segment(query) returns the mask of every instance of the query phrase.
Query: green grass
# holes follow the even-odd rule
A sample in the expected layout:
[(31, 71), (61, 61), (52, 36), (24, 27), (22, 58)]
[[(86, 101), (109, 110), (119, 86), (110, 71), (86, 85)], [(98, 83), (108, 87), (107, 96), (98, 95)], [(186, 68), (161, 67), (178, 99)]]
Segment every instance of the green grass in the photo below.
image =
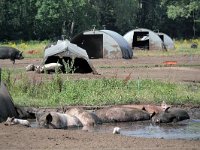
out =
[[(53, 78), (50, 82), (47, 77), (42, 80), (38, 82), (34, 79), (29, 79), (26, 73), (22, 70), (3, 70), (2, 80), (6, 83), (11, 94), (13, 98), (15, 104), (26, 106), (49, 106), (72, 105), (104, 105), (117, 104), (140, 103), (148, 103), (160, 104), (164, 100), (169, 104), (187, 104), (185, 103), (200, 105), (200, 83), (189, 83), (185, 84), (181, 83), (175, 83), (165, 82), (154, 80), (130, 80), (127, 82), (118, 79), (74, 80), (67, 79), (63, 80), (59, 74), (53, 75)], [(200, 39), (196, 39), (195, 41), (187, 40), (180, 40), (175, 42), (176, 49), (165, 52), (166, 51), (136, 51), (135, 54), (140, 57), (145, 56), (151, 56), (194, 55), (200, 55)], [(17, 42), (12, 42), (0, 43), (0, 45), (11, 46), (23, 51), (25, 56), (29, 58), (42, 58), (44, 48), (49, 41), (30, 41), (28, 42), (20, 41)], [(198, 43), (198, 49), (191, 49), (190, 46), (192, 42)], [(26, 53), (31, 50), (35, 50), (39, 53), (33, 54)], [(132, 67), (138, 67), (133, 65)], [(123, 65), (118, 67), (124, 67)]]
[[(26, 42), (22, 41), (11, 41), (13, 42), (8, 42), (0, 43), (0, 46), (8, 46), (16, 48), (20, 50), (21, 51), (23, 51), (23, 54), (25, 58), (43, 58), (43, 53), (45, 46), (50, 42), (48, 41), (30, 41)], [(31, 51), (35, 51), (35, 53), (28, 53)]]
[[(134, 55), (138, 57), (143, 56), (172, 56), (177, 55), (175, 56), (182, 55), (200, 55), (200, 39), (195, 39), (191, 40), (175, 40), (174, 45), (175, 43), (175, 49), (173, 50), (164, 51), (154, 50), (147, 51), (139, 50), (135, 51)], [(196, 49), (192, 49), (191, 46), (192, 43), (196, 43), (198, 44), (198, 48)]]
[(33, 78), (29, 79), (25, 73), (20, 73), (16, 76), (15, 71), (9, 70), (4, 70), (2, 78), (4, 82), (5, 81), (12, 96), (15, 104), (26, 106), (49, 106), (74, 105), (99, 105), (97, 106), (105, 105), (138, 103), (153, 104), (160, 104), (163, 100), (170, 104), (193, 104), (200, 105), (200, 83), (190, 83), (186, 84), (178, 83), (174, 83), (152, 80), (130, 80), (126, 82), (123, 80), (115, 79), (100, 79), (82, 80), (78, 80), (62, 79), (60, 74), (54, 74), (52, 80), (45, 78), (38, 82)]
[[(134, 56), (138, 57), (143, 56), (162, 56), (187, 55), (200, 55), (200, 39), (192, 39), (190, 40), (174, 40), (175, 45), (175, 49), (174, 50), (162, 51), (156, 50), (146, 51), (140, 50), (134, 51)], [(0, 43), (0, 46), (9, 46), (17, 48), (22, 51), (24, 52), (24, 56), (28, 58), (41, 58), (43, 57), (43, 53), (45, 46), (50, 42), (48, 41), (27, 41), (29, 42), (21, 41), (11, 41), (13, 42), (8, 42)], [(190, 47), (192, 43), (197, 43), (199, 48), (195, 49), (190, 48)], [(30, 54), (26, 52), (30, 51), (32, 51), (30, 50), (35, 50), (39, 53), (35, 54)]]

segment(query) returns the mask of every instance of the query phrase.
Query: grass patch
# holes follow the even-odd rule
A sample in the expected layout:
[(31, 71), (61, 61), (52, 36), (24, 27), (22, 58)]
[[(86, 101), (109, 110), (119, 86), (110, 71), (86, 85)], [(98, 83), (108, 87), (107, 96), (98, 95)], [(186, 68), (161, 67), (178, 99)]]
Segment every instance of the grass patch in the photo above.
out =
[(6, 42), (0, 43), (0, 46), (7, 46), (16, 48), (20, 50), (21, 51), (23, 51), (23, 54), (25, 58), (43, 58), (43, 54), (45, 46), (50, 42), (48, 41), (27, 41), (29, 42), (21, 41), (13, 41), (11, 42)]
[[(135, 51), (136, 56), (165, 56), (172, 56), (177, 55), (175, 56), (182, 55), (200, 55), (200, 39), (193, 39), (189, 40), (174, 40), (175, 49), (174, 50), (162, 51), (156, 50), (152, 50), (148, 51), (140, 50)], [(191, 44), (194, 43), (198, 44), (198, 48), (195, 49), (191, 48)]]
[[(138, 57), (143, 56), (165, 56), (184, 55), (200, 55), (200, 39), (192, 39), (190, 40), (174, 40), (175, 45), (175, 49), (173, 50), (164, 51), (154, 50), (147, 51), (141, 50), (134, 51), (134, 55)], [(0, 46), (9, 46), (14, 47), (24, 52), (24, 56), (27, 58), (41, 58), (43, 57), (43, 53), (45, 46), (50, 42), (48, 41), (27, 41), (29, 42), (21, 41), (11, 41), (13, 42), (8, 42), (0, 43)], [(192, 43), (194, 43), (198, 44), (198, 48), (196, 49), (192, 49), (191, 46)], [(32, 51), (33, 51), (34, 50), (38, 53), (28, 53)]]
[(49, 106), (74, 105), (96, 105), (100, 106), (103, 105), (122, 104), (139, 103), (143, 103), (150, 104), (148, 103), (160, 104), (163, 100), (170, 104), (200, 104), (200, 83), (189, 83), (185, 84), (181, 83), (174, 83), (152, 80), (128, 80), (128, 81), (117, 79), (101, 79), (81, 80), (77, 80), (63, 79), (60, 74), (56, 74), (52, 75), (52, 79), (50, 80), (44, 77), (44, 79), (37, 82), (35, 78), (29, 79), (25, 73), (21, 72), (17, 76), (13, 70), (3, 70), (2, 80), (6, 83), (15, 103), (16, 104), (24, 106)]

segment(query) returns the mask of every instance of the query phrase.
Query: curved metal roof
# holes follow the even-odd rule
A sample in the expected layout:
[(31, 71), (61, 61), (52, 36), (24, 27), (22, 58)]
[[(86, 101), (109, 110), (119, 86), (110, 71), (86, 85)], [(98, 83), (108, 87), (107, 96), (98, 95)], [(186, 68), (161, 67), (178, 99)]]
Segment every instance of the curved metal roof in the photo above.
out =
[(162, 50), (163, 48), (163, 42), (159, 36), (153, 31), (145, 28), (136, 28), (138, 29), (134, 29), (128, 32), (123, 36), (125, 40), (129, 43), (129, 47), (130, 46), (132, 45), (134, 32), (139, 32), (137, 31), (143, 32), (147, 32), (145, 31), (149, 32), (149, 39), (150, 49), (155, 50)]
[(167, 50), (171, 50), (175, 49), (174, 42), (171, 37), (164, 33), (159, 32), (158, 35), (163, 35), (164, 37), (163, 41), (165, 46), (167, 49)]
[(132, 49), (129, 45), (127, 41), (122, 37), (124, 36), (122, 36), (116, 32), (109, 30), (99, 30), (107, 34), (113, 38), (119, 45), (121, 49), (122, 53), (122, 57), (126, 59), (131, 59), (133, 55), (133, 53)]

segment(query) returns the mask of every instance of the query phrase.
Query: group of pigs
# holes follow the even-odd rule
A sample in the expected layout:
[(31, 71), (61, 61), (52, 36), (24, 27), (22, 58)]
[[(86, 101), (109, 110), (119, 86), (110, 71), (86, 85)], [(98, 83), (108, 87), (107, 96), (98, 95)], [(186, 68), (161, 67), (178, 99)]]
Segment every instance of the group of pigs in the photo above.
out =
[[(39, 111), (35, 113), (36, 121), (38, 128), (64, 129), (72, 127), (83, 127), (83, 130), (96, 125), (104, 123), (123, 122), (130, 122), (139, 121), (150, 120), (154, 123), (174, 123), (180, 121), (185, 120), (190, 118), (187, 112), (188, 111), (186, 111), (182, 109), (166, 107), (166, 105), (157, 106), (147, 105), (122, 105), (120, 106), (106, 107), (102, 109), (99, 109), (95, 111), (89, 111), (82, 108), (76, 107), (69, 109), (64, 113), (57, 112), (53, 112)], [(6, 122), (5, 121), (5, 125), (17, 124), (21, 124), (26, 126), (30, 126), (30, 123), (26, 120), (19, 119), (13, 118), (8, 118)]]

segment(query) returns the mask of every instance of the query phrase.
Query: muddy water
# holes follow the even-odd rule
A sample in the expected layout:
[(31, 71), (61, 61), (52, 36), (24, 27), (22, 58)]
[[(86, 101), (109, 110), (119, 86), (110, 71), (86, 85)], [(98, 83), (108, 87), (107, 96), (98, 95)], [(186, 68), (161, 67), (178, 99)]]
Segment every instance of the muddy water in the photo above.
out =
[(150, 138), (154, 138), (173, 139), (179, 139), (196, 140), (200, 140), (200, 120), (185, 120), (187, 121), (179, 122), (180, 123), (166, 124), (157, 125), (150, 123), (152, 122), (140, 122), (128, 123), (112, 124), (99, 126), (93, 131), (100, 132), (112, 132), (113, 128), (117, 126), (121, 128), (121, 134), (125, 136), (141, 137)]
[[(158, 124), (152, 124), (150, 121), (126, 123), (116, 123), (99, 125), (94, 127), (89, 128), (85, 129), (89, 131), (89, 132), (93, 132), (112, 133), (113, 129), (113, 128), (117, 126), (121, 128), (121, 135), (128, 136), (138, 137), (153, 138), (173, 139), (179, 139), (196, 140), (200, 140), (200, 120), (199, 120), (189, 119), (191, 120), (186, 120), (178, 123), (164, 124), (156, 125)], [(32, 127), (36, 128), (37, 126), (34, 120), (32, 120), (31, 123), (31, 127)], [(81, 129), (83, 128), (78, 128)]]

